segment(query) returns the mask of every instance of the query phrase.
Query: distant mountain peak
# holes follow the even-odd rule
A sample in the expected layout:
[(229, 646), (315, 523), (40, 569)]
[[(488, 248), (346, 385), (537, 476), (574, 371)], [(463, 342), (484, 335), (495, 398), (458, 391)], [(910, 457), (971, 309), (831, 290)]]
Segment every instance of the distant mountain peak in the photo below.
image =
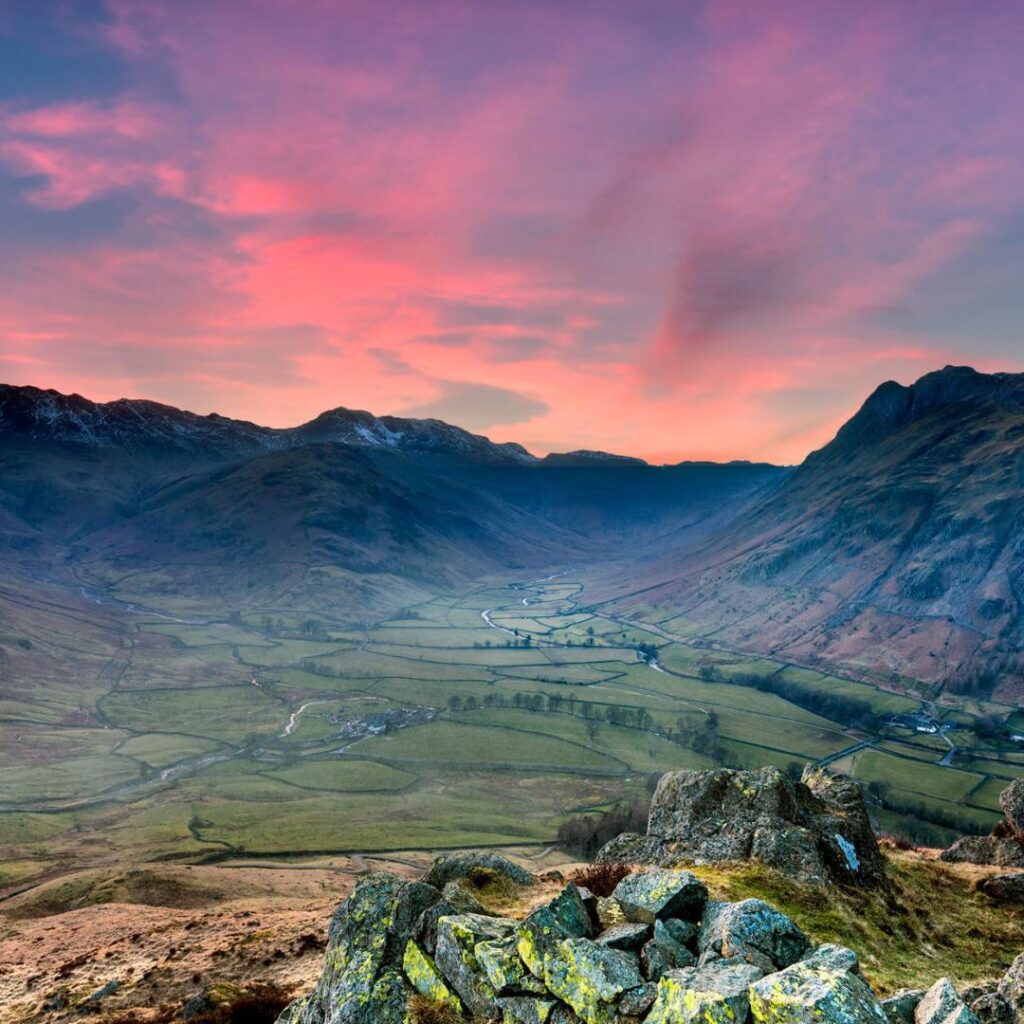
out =
[(551, 453), (544, 457), (543, 462), (548, 465), (569, 466), (604, 465), (613, 464), (619, 466), (631, 465), (638, 466), (647, 466), (646, 461), (640, 458), (615, 454), (597, 450), (580, 449), (562, 453)]
[(962, 404), (991, 401), (999, 405), (1024, 409), (1024, 373), (982, 373), (971, 367), (947, 365), (943, 368), (926, 374), (910, 385), (902, 385), (892, 380), (884, 382), (875, 389), (857, 412), (838, 432), (835, 440), (828, 448), (868, 443), (886, 435), (894, 429), (943, 409)]

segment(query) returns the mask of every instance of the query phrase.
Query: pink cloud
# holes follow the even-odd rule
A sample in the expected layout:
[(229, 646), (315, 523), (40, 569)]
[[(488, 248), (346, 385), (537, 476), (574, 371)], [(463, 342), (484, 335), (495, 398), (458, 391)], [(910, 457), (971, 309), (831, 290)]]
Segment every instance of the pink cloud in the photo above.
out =
[[(0, 165), (25, 180), (21, 200), (39, 210), (73, 212), (106, 195), (129, 196), (116, 233), (69, 248), (33, 242), (4, 276), (0, 356), (27, 355), (45, 384), (74, 382), (103, 398), (115, 387), (275, 423), (295, 422), (338, 403), (396, 412), (437, 401), (452, 383), (519, 389), (548, 410), (495, 430), (537, 446), (600, 447), (656, 456), (796, 458), (820, 442), (881, 376), (915, 376), (937, 361), (975, 356), (940, 339), (897, 330), (890, 318), (936, 278), (985, 245), (1018, 195), (1024, 135), (1013, 113), (1022, 91), (1009, 13), (982, 19), (935, 14), (923, 43), (920, 11), (871, 3), (829, 11), (812, 4), (602, 7), (304, 4), (254, 0), (242, 18), (232, 3), (176, 4), (115, 0), (101, 36), (135, 72), (122, 94), (102, 101), (20, 103), (0, 110)], [(994, 105), (984, 68), (1001, 77), (1003, 103)], [(398, 354), (387, 366), (373, 351)]]

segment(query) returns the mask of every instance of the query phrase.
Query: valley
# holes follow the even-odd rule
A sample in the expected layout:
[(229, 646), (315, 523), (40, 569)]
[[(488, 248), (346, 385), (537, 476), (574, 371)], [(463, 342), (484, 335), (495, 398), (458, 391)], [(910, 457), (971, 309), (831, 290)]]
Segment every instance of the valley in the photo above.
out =
[[(735, 652), (609, 614), (587, 600), (597, 569), (570, 567), (516, 579), (485, 578), (455, 594), (435, 596), (362, 626), (318, 610), (284, 607), (163, 609), (100, 593), (46, 590), (50, 621), (29, 643), (16, 688), (1, 701), (0, 883), (8, 894), (68, 871), (144, 861), (235, 862), (256, 858), (288, 864), (328, 856), (473, 846), (548, 848), (565, 820), (648, 798), (650, 779), (675, 768), (777, 764), (784, 769), (824, 760), (870, 784), (878, 823), (938, 844), (960, 831), (986, 831), (998, 817), (997, 795), (1009, 780), (1024, 773), (1024, 753), (978, 736), (977, 719), (1011, 708), (953, 697), (925, 706), (917, 696), (759, 656)], [(32, 686), (57, 657), (79, 668), (74, 687)], [(918, 731), (921, 708), (936, 732)]]

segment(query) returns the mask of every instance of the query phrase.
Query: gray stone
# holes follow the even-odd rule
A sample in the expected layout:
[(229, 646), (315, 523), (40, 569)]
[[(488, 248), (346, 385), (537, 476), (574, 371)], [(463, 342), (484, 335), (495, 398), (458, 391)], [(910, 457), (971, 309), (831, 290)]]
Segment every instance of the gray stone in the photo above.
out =
[(980, 995), (972, 1000), (966, 1000), (971, 1010), (982, 1024), (1014, 1024), (1017, 1018), (1010, 1004), (997, 992), (990, 992)]
[(653, 983), (648, 983), (626, 992), (620, 1000), (618, 1006), (618, 1010), (621, 1015), (639, 1017), (646, 1013), (654, 1003), (659, 987)]
[(673, 966), (664, 948), (652, 939), (642, 947), (640, 959), (642, 973), (645, 979), (652, 982), (658, 981)]
[(512, 930), (513, 922), (477, 915), (467, 914), (442, 918), (439, 922), (435, 958), (438, 969), (471, 1013), (485, 1017), (496, 1013), (496, 993), (475, 953), (481, 943), (506, 937)]
[(804, 962), (827, 967), (837, 970), (860, 974), (860, 969), (859, 959), (854, 951), (846, 947), (835, 944), (825, 944), (817, 947), (803, 958)]
[(805, 771), (803, 781), (795, 783), (773, 766), (754, 771), (714, 770), (673, 772), (663, 776), (653, 797), (647, 835), (626, 834), (613, 840), (598, 853), (597, 861), (638, 863), (668, 866), (684, 860), (711, 861), (756, 859), (800, 881), (887, 888), (885, 866), (856, 782), (818, 769)]
[(707, 887), (690, 871), (669, 871), (661, 870), (635, 873), (628, 875), (619, 882), (613, 894), (628, 920), (653, 924), (655, 920), (669, 918), (699, 919), (707, 898)]
[(866, 983), (855, 974), (821, 965), (798, 962), (776, 973), (770, 974), (752, 984), (749, 989), (750, 1005), (754, 1021), (768, 1024), (889, 1024), (889, 1018)]
[(810, 943), (806, 936), (790, 919), (761, 900), (749, 899), (738, 903), (711, 904), (702, 922), (698, 938), (698, 947), (701, 953), (711, 951), (724, 958), (739, 957), (758, 967), (766, 973), (793, 964), (810, 951)]
[(881, 1004), (891, 1024), (914, 1024), (914, 1013), (924, 994), (924, 990), (917, 990), (901, 989), (888, 998), (882, 1000)]
[(600, 944), (615, 949), (634, 950), (639, 948), (650, 938), (652, 929), (649, 924), (626, 922), (607, 929), (596, 937), (596, 941)]
[(751, 964), (720, 961), (702, 968), (694, 967), (670, 971), (663, 976), (658, 985), (657, 998), (646, 1020), (648, 1024), (687, 1024), (691, 1022), (703, 1024), (733, 1024), (747, 1020), (749, 1005), (748, 988), (762, 976), (762, 972)]
[(443, 855), (437, 858), (425, 872), (422, 881), (442, 891), (450, 881), (473, 877), (475, 873), (482, 871), (502, 874), (518, 885), (532, 885), (535, 880), (533, 874), (501, 855), (492, 853), (466, 852)]
[(1015, 838), (1008, 838), (993, 836), (965, 836), (955, 842), (940, 855), (940, 859), (947, 862), (961, 862), (1020, 868), (1024, 868), (1024, 843)]
[(995, 902), (1019, 904), (1024, 903), (1024, 872), (995, 875), (980, 879), (975, 887)]
[(941, 978), (924, 995), (914, 1011), (914, 1024), (979, 1024), (977, 1016), (973, 1012), (964, 1002), (954, 988), (948, 978)]

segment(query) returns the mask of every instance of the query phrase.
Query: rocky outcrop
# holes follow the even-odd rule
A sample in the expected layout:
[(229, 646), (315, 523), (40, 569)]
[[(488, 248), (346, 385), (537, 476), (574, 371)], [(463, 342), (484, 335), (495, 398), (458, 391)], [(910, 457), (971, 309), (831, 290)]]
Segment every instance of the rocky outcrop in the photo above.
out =
[[(527, 1024), (917, 1024), (1011, 1024), (1024, 1008), (1024, 954), (1002, 979), (958, 992), (947, 979), (880, 1001), (863, 977), (855, 951), (836, 945), (816, 945), (790, 918), (758, 898), (731, 903), (711, 900), (702, 881), (687, 870), (654, 869), (626, 875), (611, 895), (598, 900), (571, 883), (523, 918), (437, 912), (446, 905), (438, 886), (375, 874), (363, 880), (333, 918), (323, 973), (314, 991), (288, 1007), (278, 1024), (405, 1024), (410, 997), (416, 995), (466, 1020)], [(457, 879), (442, 862), (425, 875), (448, 887)]]
[(941, 859), (948, 862), (961, 862), (1019, 868), (1024, 868), (1024, 779), (1017, 779), (1001, 792), (999, 800), (1004, 816), (989, 836), (966, 836), (956, 841), (941, 854)]
[(818, 769), (807, 769), (801, 782), (793, 782), (777, 768), (769, 767), (753, 771), (738, 771), (724, 768), (707, 771), (679, 771), (663, 776), (653, 797), (647, 835), (626, 834), (610, 842), (598, 854), (597, 860), (669, 866), (688, 861), (699, 863), (729, 860), (755, 859), (799, 881), (879, 888), (887, 886), (885, 867), (858, 786), (853, 780)]

